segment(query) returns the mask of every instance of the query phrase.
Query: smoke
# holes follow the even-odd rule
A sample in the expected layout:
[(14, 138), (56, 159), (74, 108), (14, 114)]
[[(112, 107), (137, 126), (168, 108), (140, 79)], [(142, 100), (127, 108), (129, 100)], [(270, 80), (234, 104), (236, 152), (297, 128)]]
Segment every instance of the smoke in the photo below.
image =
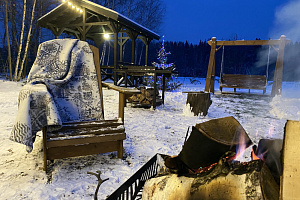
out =
[(272, 30), (270, 35), (272, 39), (276, 39), (280, 37), (281, 35), (285, 35), (290, 39), (293, 41), (299, 41), (300, 39), (300, 11), (299, 13), (300, 7), (300, 0), (293, 0), (288, 3), (283, 5), (276, 10), (275, 15), (275, 19), (274, 26)]
[[(275, 13), (275, 19), (274, 24), (270, 31), (270, 39), (280, 39), (281, 35), (285, 35), (292, 43), (299, 42), (300, 40), (300, 0), (292, 0), (287, 3), (282, 5), (276, 9)], [(286, 45), (284, 57), (283, 81), (297, 81), (300, 76), (300, 52), (297, 48), (293, 48), (293, 46)], [(266, 46), (261, 49), (257, 56), (258, 60), (255, 64), (257, 68), (261, 68), (267, 65), (268, 60), (269, 58), (269, 80), (273, 80), (273, 74), (277, 56), (277, 53), (272, 47), (269, 54), (269, 47)]]

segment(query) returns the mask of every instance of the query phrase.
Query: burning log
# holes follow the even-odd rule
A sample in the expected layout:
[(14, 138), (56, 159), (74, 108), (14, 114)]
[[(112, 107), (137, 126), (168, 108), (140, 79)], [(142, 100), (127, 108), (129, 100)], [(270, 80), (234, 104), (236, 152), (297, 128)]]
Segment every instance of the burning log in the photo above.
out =
[(257, 160), (245, 163), (233, 162), (222, 158), (209, 172), (205, 172), (195, 175), (191, 175), (179, 176), (171, 173), (158, 176), (158, 177), (147, 180), (144, 186), (142, 197), (143, 200), (148, 200), (153, 199), (160, 200), (171, 200), (176, 199), (180, 200), (193, 199), (226, 199), (237, 199), (241, 200), (246, 199), (251, 199), (255, 200), (262, 199), (266, 200), (279, 198), (279, 188), (268, 168), (261, 160)]
[(256, 150), (254, 145), (253, 148), (253, 152), (255, 155), (256, 159), (260, 159), (263, 160), (270, 170), (274, 178), (278, 185), (280, 185), (280, 177), (282, 173), (282, 166), (281, 161), (283, 141), (282, 139), (261, 139), (258, 144), (257, 148)]
[(180, 173), (185, 173), (189, 170), (197, 170), (201, 167), (202, 168), (208, 167), (214, 163), (217, 163), (221, 156), (223, 156), (226, 152), (230, 151), (235, 152), (238, 147), (246, 148), (252, 144), (252, 142), (246, 133), (244, 129), (236, 119), (230, 116), (230, 117), (215, 119), (202, 123), (198, 124), (192, 128), (192, 131), (188, 139), (184, 144), (183, 148), (178, 157), (169, 158), (169, 162), (167, 162), (167, 168), (169, 163), (173, 163), (179, 172)]
[[(208, 121), (197, 125), (194, 127), (187, 141), (185, 142), (182, 150), (178, 156), (169, 156), (165, 157), (165, 166), (173, 173), (162, 174), (155, 178), (146, 181), (143, 191), (143, 199), (162, 199), (166, 200), (170, 199), (262, 199), (266, 200), (279, 198), (279, 187), (265, 162), (260, 159), (241, 163), (234, 160), (240, 155), (238, 149), (244, 150), (252, 144), (252, 142), (239, 122), (232, 117), (226, 117)], [(264, 145), (260, 145), (258, 153)]]

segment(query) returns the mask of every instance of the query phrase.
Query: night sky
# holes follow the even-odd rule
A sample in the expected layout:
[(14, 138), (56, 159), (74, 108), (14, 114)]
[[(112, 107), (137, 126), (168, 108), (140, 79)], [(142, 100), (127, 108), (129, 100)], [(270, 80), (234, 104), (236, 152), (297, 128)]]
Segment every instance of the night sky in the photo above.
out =
[[(286, 9), (286, 7), (295, 7), (296, 4), (300, 6), (300, 0), (232, 0), (217, 0), (211, 1), (205, 0), (164, 0), (166, 5), (166, 10), (164, 22), (160, 34), (165, 36), (165, 40), (170, 41), (187, 41), (196, 44), (198, 44), (200, 40), (207, 40), (216, 37), (220, 40), (237, 39), (253, 40), (257, 38), (266, 39), (279, 39), (282, 34), (287, 35), (286, 31), (278, 21), (283, 13), (290, 13)], [(295, 18), (299, 16), (291, 16)], [(291, 5), (293, 2), (295, 5)], [(300, 13), (298, 9), (297, 13)]]

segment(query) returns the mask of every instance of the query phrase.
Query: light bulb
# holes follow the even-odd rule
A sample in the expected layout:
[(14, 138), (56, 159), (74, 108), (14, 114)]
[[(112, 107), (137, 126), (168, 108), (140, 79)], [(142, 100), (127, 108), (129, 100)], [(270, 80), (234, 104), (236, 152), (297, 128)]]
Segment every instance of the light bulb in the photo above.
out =
[(109, 39), (109, 34), (105, 33), (104, 36), (105, 39)]

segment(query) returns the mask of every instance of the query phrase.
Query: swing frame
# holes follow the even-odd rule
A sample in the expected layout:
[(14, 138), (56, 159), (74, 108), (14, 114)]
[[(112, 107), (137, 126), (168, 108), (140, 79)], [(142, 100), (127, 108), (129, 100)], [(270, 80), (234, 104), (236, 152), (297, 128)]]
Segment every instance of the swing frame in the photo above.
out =
[[(286, 39), (286, 36), (282, 35), (279, 40), (247, 40), (225, 41), (217, 41), (216, 37), (213, 37), (208, 43), (211, 47), (210, 57), (208, 67), (205, 88), (205, 92), (211, 92), (214, 94), (215, 69), (215, 56), (216, 52), (224, 46), (237, 46), (256, 45), (258, 46), (267, 45), (271, 46), (278, 52), (276, 64), (272, 89), (271, 96), (280, 95), (282, 90), (283, 63), (284, 55), (284, 51), (285, 45), (291, 41)], [(235, 88), (258, 89), (252, 85), (246, 84), (248, 82), (253, 81), (260, 84), (259, 89), (263, 89), (264, 93), (265, 91), (266, 82), (264, 82), (264, 87), (262, 87), (261, 80), (262, 76), (257, 79), (257, 77), (253, 75), (241, 75), (239, 79), (235, 78), (236, 80), (232, 79), (231, 83), (226, 85), (226, 87)], [(263, 75), (265, 81), (267, 79)], [(235, 77), (239, 77), (236, 74)], [(250, 81), (245, 81), (248, 79)], [(225, 85), (222, 86), (225, 87)]]

